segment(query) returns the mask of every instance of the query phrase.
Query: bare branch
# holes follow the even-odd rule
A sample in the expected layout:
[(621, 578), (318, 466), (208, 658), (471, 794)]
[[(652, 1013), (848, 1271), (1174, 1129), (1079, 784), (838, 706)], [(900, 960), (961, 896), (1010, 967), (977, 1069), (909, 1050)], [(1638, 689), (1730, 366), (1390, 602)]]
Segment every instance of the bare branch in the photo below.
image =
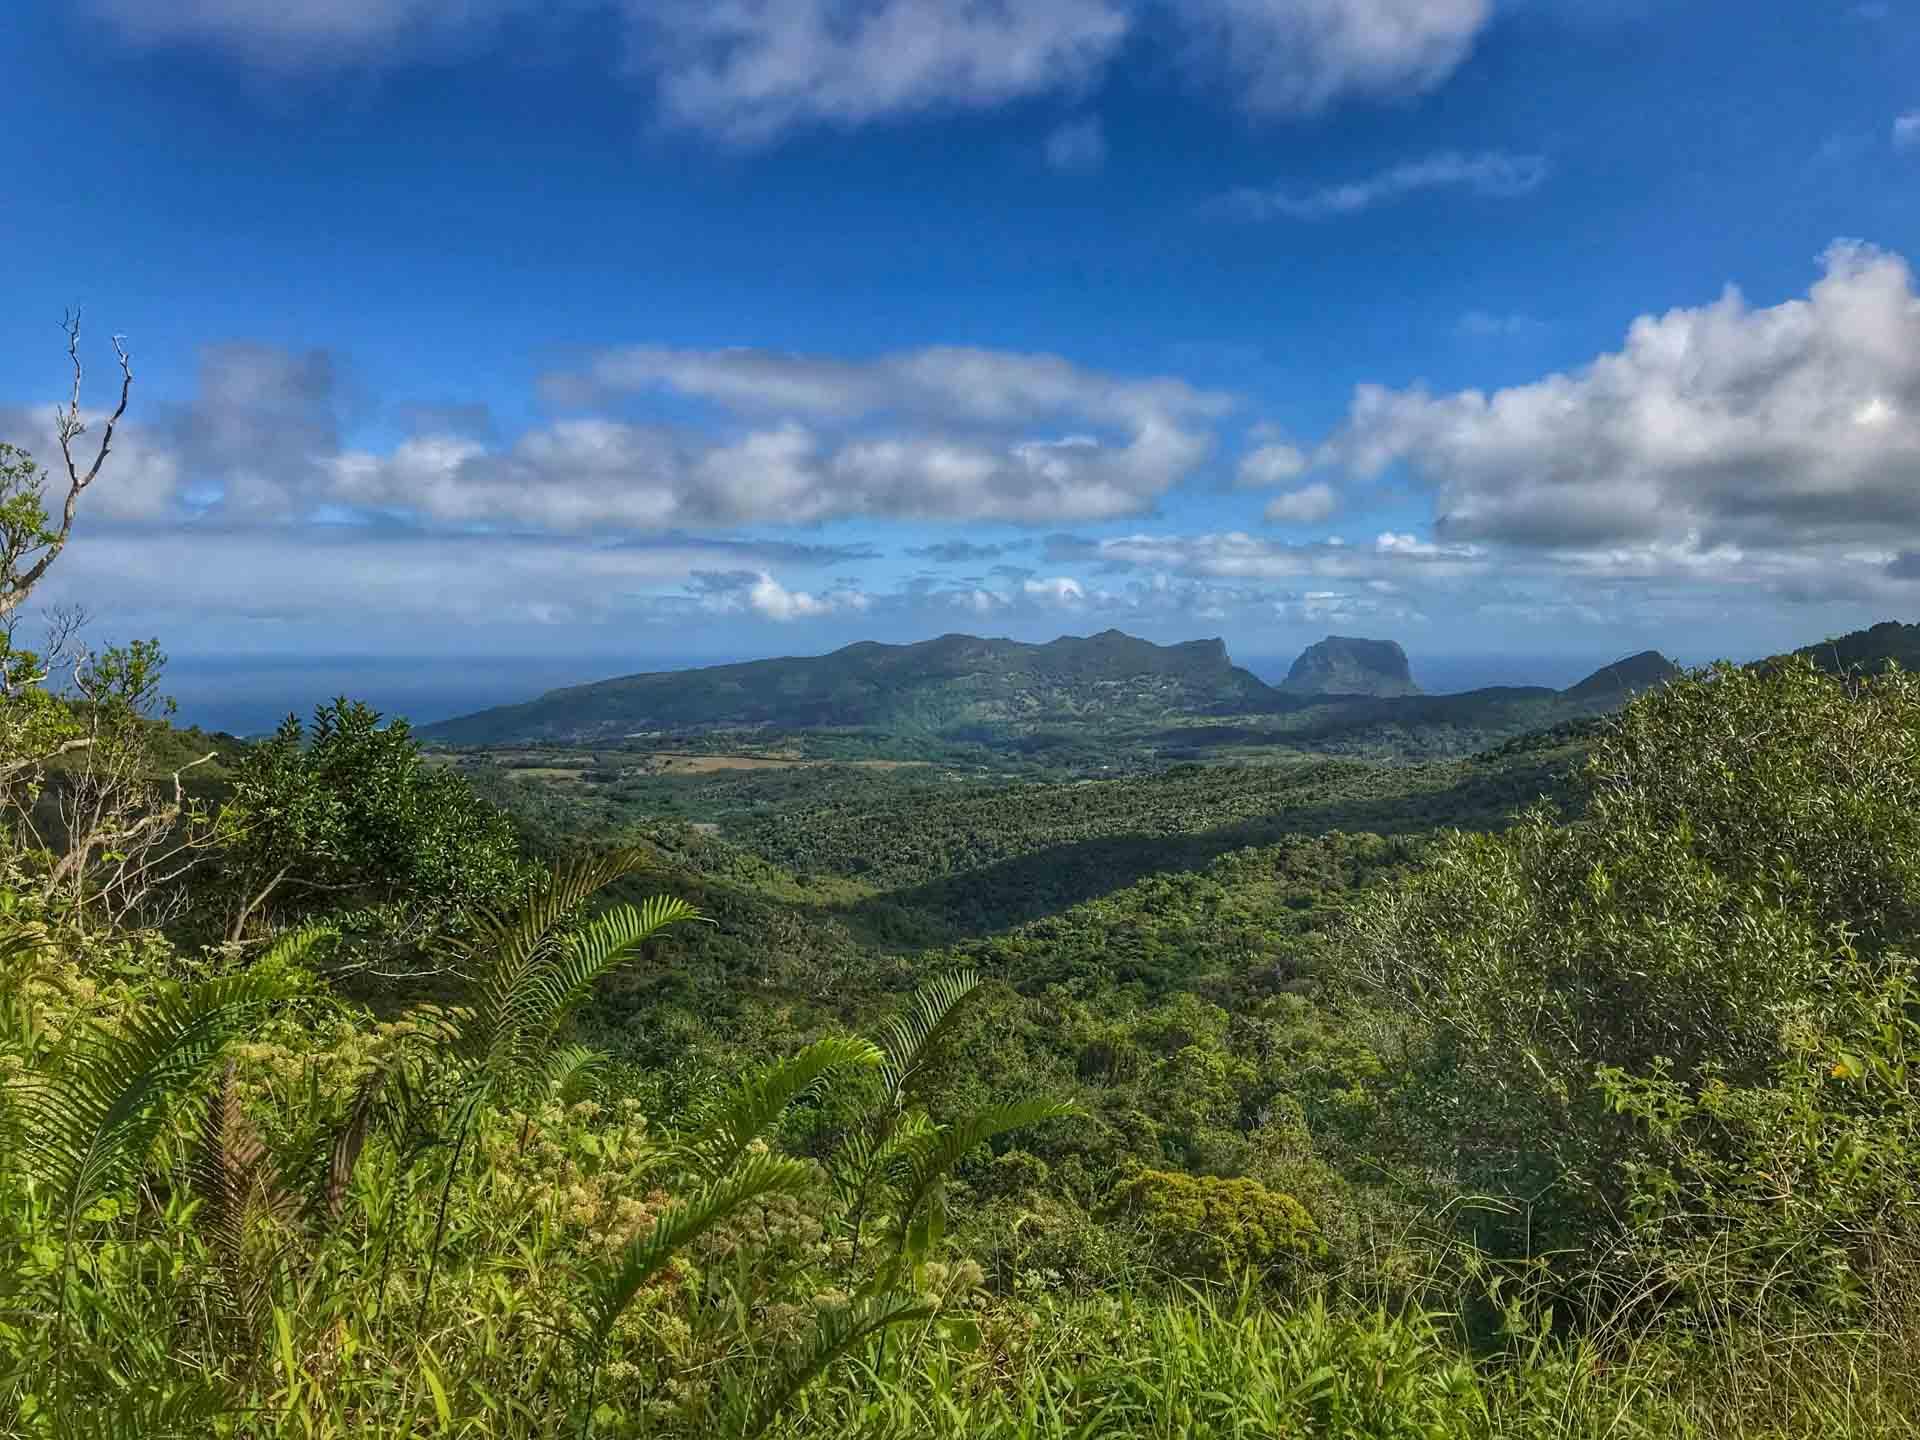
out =
[(69, 483), (58, 530), (44, 541), (45, 549), (24, 573), (0, 575), (0, 616), (16, 609), (44, 576), (54, 559), (61, 553), (70, 536), (80, 495), (98, 476), (111, 450), (115, 429), (127, 410), (133, 374), (123, 335), (111, 338), (123, 377), (117, 406), (105, 423), (96, 452), (83, 473), (74, 454), (73, 444), (88, 428), (81, 417), (80, 402), (84, 369), (80, 355), (81, 315), (77, 309), (63, 318), (73, 376), (70, 397), (64, 409), (56, 410), (56, 433)]

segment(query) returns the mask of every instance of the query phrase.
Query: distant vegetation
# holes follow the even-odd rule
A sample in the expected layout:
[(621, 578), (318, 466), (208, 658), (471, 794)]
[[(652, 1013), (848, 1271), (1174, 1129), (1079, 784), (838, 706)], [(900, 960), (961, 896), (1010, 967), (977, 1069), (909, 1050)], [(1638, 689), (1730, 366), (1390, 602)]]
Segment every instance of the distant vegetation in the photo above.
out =
[(1541, 688), (1491, 688), (1454, 696), (1422, 697), (1410, 678), (1406, 657), (1394, 643), (1331, 637), (1303, 653), (1283, 687), (1273, 689), (1230, 662), (1219, 640), (1160, 646), (1109, 631), (1040, 645), (955, 635), (904, 647), (862, 643), (822, 656), (631, 676), (555, 691), (533, 701), (423, 727), (422, 740), (451, 747), (566, 747), (608, 754), (690, 751), (843, 759), (891, 759), (1021, 769), (1038, 774), (1136, 772), (1183, 760), (1261, 760), (1308, 753), (1339, 753), (1384, 758), (1451, 759), (1548, 725), (1617, 708), (1632, 694), (1672, 676), (1675, 667), (1655, 654), (1632, 657), (1563, 693)]

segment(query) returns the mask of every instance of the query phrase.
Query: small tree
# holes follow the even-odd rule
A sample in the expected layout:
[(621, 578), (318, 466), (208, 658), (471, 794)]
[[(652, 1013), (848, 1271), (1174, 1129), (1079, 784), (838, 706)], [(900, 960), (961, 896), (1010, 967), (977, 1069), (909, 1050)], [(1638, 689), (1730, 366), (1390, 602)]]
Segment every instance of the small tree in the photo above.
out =
[(218, 881), (229, 940), (305, 918), (328, 915), (361, 941), (361, 959), (379, 967), (423, 943), (463, 913), (496, 908), (518, 892), (525, 877), (510, 824), (503, 814), (480, 800), (458, 774), (425, 758), (404, 719), (387, 720), (362, 703), (341, 698), (317, 708), (310, 731), (293, 716), (243, 760), (223, 816), (224, 852)]

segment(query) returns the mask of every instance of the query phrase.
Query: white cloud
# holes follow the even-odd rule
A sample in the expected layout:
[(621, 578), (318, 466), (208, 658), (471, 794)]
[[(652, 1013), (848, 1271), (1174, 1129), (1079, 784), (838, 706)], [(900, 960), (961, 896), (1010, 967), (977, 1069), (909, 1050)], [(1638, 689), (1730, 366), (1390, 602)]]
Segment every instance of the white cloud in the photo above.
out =
[(1221, 63), (1236, 83), (1248, 108), (1265, 112), (1309, 113), (1347, 95), (1382, 97), (1422, 93), (1439, 85), (1466, 59), (1476, 38), (1493, 18), (1493, 0), (1206, 0), (1181, 7), (1182, 16), (1195, 28), (1203, 54)]
[(1098, 117), (1087, 117), (1062, 124), (1048, 135), (1044, 148), (1045, 159), (1051, 168), (1065, 173), (1085, 174), (1100, 170), (1106, 158), (1108, 146)]
[[(437, 527), (504, 527), (547, 532), (655, 532), (691, 526), (817, 522), (855, 516), (1030, 522), (1099, 520), (1143, 512), (1206, 459), (1214, 443), (1212, 424), (1234, 401), (1168, 377), (1134, 379), (1092, 371), (1055, 357), (942, 346), (867, 360), (749, 351), (623, 350), (602, 355), (584, 375), (548, 379), (549, 394), (578, 401), (613, 401), (633, 392), (663, 391), (731, 412), (717, 423), (662, 425), (578, 413), (552, 420), (505, 441), (478, 438), (487, 428), (424, 416), (435, 427), (383, 448), (343, 447), (337, 362), (327, 355), (234, 344), (206, 352), (197, 395), (149, 430), (126, 427), (100, 502), (104, 514), (145, 520), (186, 507), (223, 523), (278, 524), (349, 512), (380, 514)], [(7, 432), (33, 440), (46, 418), (22, 412)]]
[(1237, 189), (1223, 198), (1220, 207), (1253, 220), (1283, 218), (1312, 221), (1349, 216), (1419, 191), (1459, 188), (1488, 198), (1515, 198), (1529, 194), (1545, 182), (1549, 167), (1543, 155), (1496, 152), (1467, 154), (1449, 150), (1395, 166), (1364, 178), (1306, 191), (1286, 187)]
[(942, 111), (984, 110), (1042, 96), (1079, 96), (1093, 89), (1150, 17), (1182, 34), (1196, 87), (1216, 91), (1223, 80), (1242, 106), (1256, 113), (1309, 113), (1346, 97), (1386, 98), (1430, 91), (1458, 68), (1494, 15), (1493, 0), (558, 0), (166, 0), (88, 0), (90, 8), (134, 44), (207, 45), (273, 70), (392, 65), (497, 44), (507, 21), (547, 37), (571, 30), (589, 38), (605, 16), (623, 17), (630, 32), (624, 67), (648, 91), (663, 122), (738, 144), (763, 143), (798, 127), (848, 128)]
[(1300, 489), (1280, 495), (1268, 504), (1264, 513), (1269, 521), (1300, 524), (1312, 524), (1325, 520), (1338, 509), (1338, 498), (1330, 486), (1324, 482), (1316, 482)]
[(1087, 85), (1117, 50), (1132, 27), (1130, 9), (1118, 0), (1026, 0), (1019, 4), (983, 4), (968, 0), (665, 0), (630, 0), (626, 8), (636, 27), (633, 64), (654, 79), (663, 116), (670, 122), (739, 143), (761, 142), (797, 125), (824, 124), (845, 127), (939, 109), (980, 109)]
[(1084, 587), (1077, 579), (1062, 576), (1039, 579), (1028, 579), (1022, 583), (1022, 591), (1028, 598), (1063, 608), (1075, 608), (1085, 603), (1088, 595)]
[[(115, 430), (111, 451), (96, 479), (88, 486), (81, 503), (84, 515), (131, 521), (159, 519), (173, 512), (182, 474), (179, 458), (161, 435), (125, 419)], [(0, 407), (0, 437), (28, 452), (44, 473), (44, 497), (51, 512), (61, 506), (70, 483), (58, 442), (52, 405), (36, 410)], [(77, 469), (83, 477), (96, 455), (107, 413), (82, 407), (81, 417), (88, 429), (71, 443)]]
[(1892, 140), (1896, 149), (1906, 150), (1920, 147), (1920, 108), (1902, 114), (1895, 118), (1892, 125)]
[(372, 531), (360, 527), (127, 529), (95, 527), (66, 551), (48, 577), (48, 600), (81, 600), (110, 626), (126, 615), (163, 616), (162, 633), (218, 619), (288, 627), (374, 618), (373, 627), (443, 621), (476, 624), (532, 615), (532, 607), (601, 619), (633, 604), (634, 597), (684, 585), (695, 572), (753, 559), (751, 548), (696, 542), (635, 546), (491, 535), (426, 535)]
[(1237, 471), (1237, 483), (1244, 488), (1262, 488), (1276, 486), (1297, 478), (1309, 468), (1307, 458), (1298, 448), (1282, 440), (1259, 446), (1242, 458)]
[(859, 591), (848, 589), (834, 590), (818, 595), (804, 591), (787, 590), (767, 572), (761, 572), (746, 594), (747, 604), (758, 614), (779, 622), (818, 617), (842, 611), (863, 611), (869, 608), (869, 598)]
[(1132, 380), (1085, 369), (1059, 356), (968, 347), (934, 346), (862, 360), (744, 348), (702, 350), (632, 347), (601, 352), (582, 374), (549, 376), (544, 383), (558, 399), (581, 399), (604, 393), (670, 391), (746, 413), (795, 412), (834, 419), (893, 413), (985, 424), (1017, 423), (1071, 415), (1099, 422), (1133, 424), (1152, 417), (1203, 418), (1219, 416), (1232, 406), (1230, 396), (1199, 390), (1175, 378)]
[[(756, 519), (807, 522), (854, 514), (1027, 521), (1099, 519), (1140, 512), (1207, 457), (1214, 439), (1205, 423), (1227, 412), (1232, 399), (1171, 378), (1127, 379), (1085, 369), (1059, 357), (956, 347), (934, 347), (864, 360), (741, 349), (697, 351), (642, 347), (605, 352), (578, 375), (548, 377), (547, 389), (561, 399), (588, 400), (620, 393), (671, 392), (754, 418), (785, 412), (780, 424), (687, 459), (683, 476), (664, 480), (678, 523)], [(858, 421), (855, 433), (827, 433)]]
[(1399, 461), (1436, 490), (1436, 528), (1445, 538), (1495, 541), (1550, 550), (1598, 550), (1699, 536), (1708, 553), (1722, 546), (1795, 549), (1858, 536), (1920, 535), (1920, 304), (1905, 260), (1861, 243), (1831, 246), (1808, 298), (1754, 310), (1730, 287), (1716, 304), (1635, 319), (1623, 347), (1576, 371), (1493, 393), (1359, 386), (1348, 418), (1317, 457), (1366, 478)]

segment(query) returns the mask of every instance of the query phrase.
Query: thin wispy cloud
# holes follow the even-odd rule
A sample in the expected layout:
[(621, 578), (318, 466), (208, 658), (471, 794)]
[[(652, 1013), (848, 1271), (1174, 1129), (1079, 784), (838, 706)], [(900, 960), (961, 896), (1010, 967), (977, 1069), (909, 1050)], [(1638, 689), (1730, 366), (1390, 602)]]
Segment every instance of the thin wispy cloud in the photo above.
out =
[(1088, 117), (1063, 124), (1050, 133), (1043, 149), (1048, 166), (1059, 172), (1073, 174), (1088, 174), (1099, 170), (1105, 162), (1108, 147), (1098, 118)]
[(1537, 338), (1546, 332), (1548, 325), (1535, 317), (1519, 312), (1499, 313), (1476, 309), (1464, 313), (1456, 328), (1463, 337), (1479, 340), (1524, 340)]
[(1892, 138), (1895, 148), (1903, 150), (1920, 149), (1920, 108), (1904, 113), (1895, 118), (1892, 128)]
[(1355, 215), (1415, 193), (1458, 188), (1486, 198), (1518, 198), (1536, 191), (1549, 176), (1549, 163), (1543, 155), (1490, 151), (1471, 154), (1448, 150), (1394, 166), (1364, 178), (1311, 189), (1280, 186), (1265, 188), (1245, 187), (1231, 192), (1219, 203), (1230, 212), (1255, 220), (1283, 219), (1318, 221)]

